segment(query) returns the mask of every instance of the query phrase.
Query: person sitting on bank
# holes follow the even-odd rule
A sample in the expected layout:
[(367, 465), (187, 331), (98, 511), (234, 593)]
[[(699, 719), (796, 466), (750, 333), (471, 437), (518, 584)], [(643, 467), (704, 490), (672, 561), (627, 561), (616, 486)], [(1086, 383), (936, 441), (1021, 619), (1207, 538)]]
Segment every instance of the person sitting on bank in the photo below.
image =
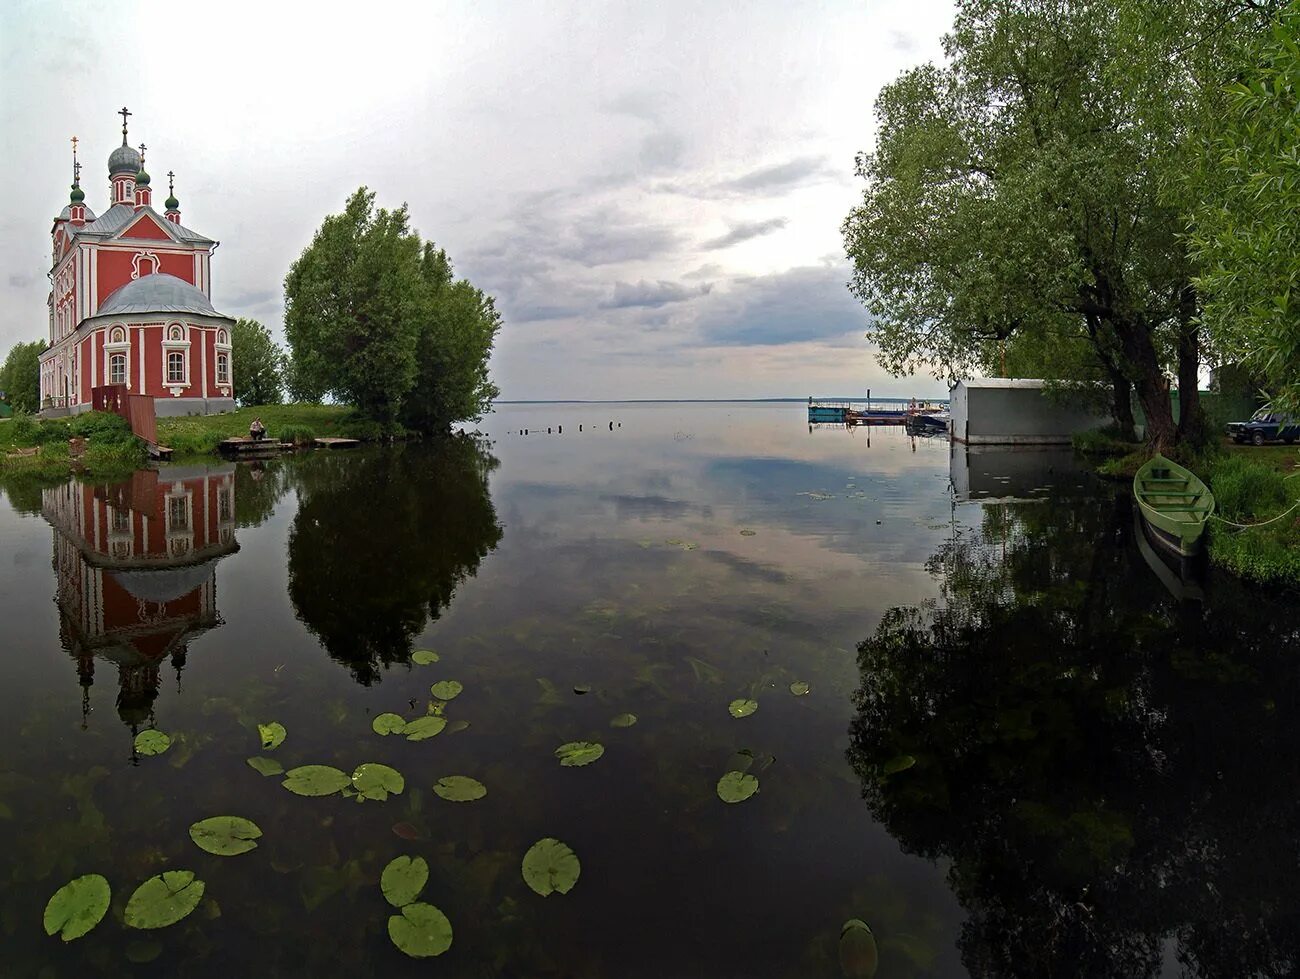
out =
[(256, 441), (263, 440), (267, 431), (259, 418), (255, 418), (250, 426), (249, 433), (251, 438)]

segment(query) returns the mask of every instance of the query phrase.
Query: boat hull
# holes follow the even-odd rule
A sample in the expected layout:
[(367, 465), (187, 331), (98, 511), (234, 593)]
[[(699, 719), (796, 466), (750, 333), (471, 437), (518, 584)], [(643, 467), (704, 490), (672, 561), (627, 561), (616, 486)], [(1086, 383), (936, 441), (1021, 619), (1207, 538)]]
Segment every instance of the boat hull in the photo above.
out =
[(1215, 506), (1214, 498), (1208, 487), (1195, 474), (1158, 454), (1140, 469), (1134, 479), (1134, 496), (1143, 520), (1149, 530), (1151, 542), (1180, 557), (1192, 557), (1201, 552), (1206, 528)]

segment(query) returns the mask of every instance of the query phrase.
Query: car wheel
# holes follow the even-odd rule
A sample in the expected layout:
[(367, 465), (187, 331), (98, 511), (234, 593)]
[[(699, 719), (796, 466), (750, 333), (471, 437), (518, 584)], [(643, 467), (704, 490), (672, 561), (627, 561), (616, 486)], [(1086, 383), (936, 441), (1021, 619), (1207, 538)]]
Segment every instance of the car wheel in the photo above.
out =
[(1262, 431), (1253, 432), (1252, 441), (1255, 446), (1262, 446), (1265, 442), (1265, 438)]

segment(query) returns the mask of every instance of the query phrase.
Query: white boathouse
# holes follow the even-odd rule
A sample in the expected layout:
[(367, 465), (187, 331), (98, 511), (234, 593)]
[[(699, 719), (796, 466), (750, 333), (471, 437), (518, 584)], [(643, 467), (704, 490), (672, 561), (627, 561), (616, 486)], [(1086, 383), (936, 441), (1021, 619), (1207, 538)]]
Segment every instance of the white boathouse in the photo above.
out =
[(979, 378), (959, 381), (950, 390), (951, 418), (951, 435), (954, 440), (969, 444), (1036, 445), (1069, 444), (1074, 434), (1106, 425), (1111, 419), (1078, 400), (1066, 400), (1050, 397), (1045, 389), (1046, 382), (1039, 379)]

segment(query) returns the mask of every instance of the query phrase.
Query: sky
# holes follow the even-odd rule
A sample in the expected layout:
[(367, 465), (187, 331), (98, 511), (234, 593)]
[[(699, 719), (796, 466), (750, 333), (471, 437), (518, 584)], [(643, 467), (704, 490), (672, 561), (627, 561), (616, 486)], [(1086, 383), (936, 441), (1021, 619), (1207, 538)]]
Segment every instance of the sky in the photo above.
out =
[(916, 63), (936, 59), (953, 11), (950, 0), (603, 2), (348, 3), (45, 2), (6, 0), (0, 7), (0, 112), (12, 189), (0, 214), (0, 348), (46, 336), (51, 221), (68, 201), (72, 136), (78, 136), (86, 203), (98, 214), (108, 207), (107, 156), (121, 141), (119, 107), (130, 107), (130, 142), (144, 142), (157, 203), (166, 196), (166, 172), (174, 171), (183, 224), (222, 242), (212, 262), (212, 301), (225, 314), (257, 318), (282, 339), (283, 278), (326, 214), (337, 212), (357, 186), (370, 186), (381, 206), (409, 205), (413, 227), (448, 251), (458, 273), (494, 296), (504, 321), (490, 367), (503, 399), (721, 398), (875, 395), (932, 397), (946, 389), (931, 377), (888, 378), (863, 335), (867, 314), (850, 293), (840, 226), (862, 192), (853, 159), (872, 145), (874, 99), (882, 86)]

